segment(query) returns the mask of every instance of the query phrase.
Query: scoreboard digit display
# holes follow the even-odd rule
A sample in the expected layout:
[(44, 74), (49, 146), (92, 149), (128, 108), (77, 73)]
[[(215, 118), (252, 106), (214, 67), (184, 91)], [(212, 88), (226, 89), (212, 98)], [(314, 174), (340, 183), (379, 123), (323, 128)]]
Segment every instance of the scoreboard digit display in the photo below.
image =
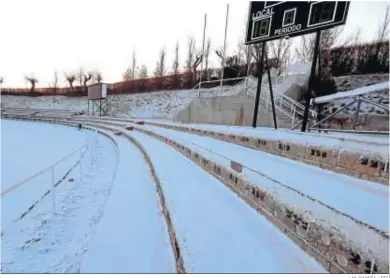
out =
[(286, 36), (291, 37), (298, 36), (345, 24), (349, 8), (349, 1), (306, 1), (302, 2), (294, 1), (262, 1), (264, 2), (251, 1), (249, 7), (248, 23), (246, 33), (246, 44), (253, 44), (277, 39)]

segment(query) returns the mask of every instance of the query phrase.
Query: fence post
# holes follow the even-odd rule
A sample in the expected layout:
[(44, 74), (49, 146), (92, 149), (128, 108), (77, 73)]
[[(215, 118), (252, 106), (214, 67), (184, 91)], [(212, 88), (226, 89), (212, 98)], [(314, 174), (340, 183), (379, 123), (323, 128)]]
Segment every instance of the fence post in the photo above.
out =
[(294, 127), (295, 117), (296, 110), (296, 106), (293, 107), (292, 120), (292, 129)]
[(52, 201), (53, 203), (52, 206), (54, 216), (56, 214), (55, 195), (55, 179), (54, 166), (52, 166), (51, 171), (51, 176), (52, 190), (51, 188), (52, 192)]

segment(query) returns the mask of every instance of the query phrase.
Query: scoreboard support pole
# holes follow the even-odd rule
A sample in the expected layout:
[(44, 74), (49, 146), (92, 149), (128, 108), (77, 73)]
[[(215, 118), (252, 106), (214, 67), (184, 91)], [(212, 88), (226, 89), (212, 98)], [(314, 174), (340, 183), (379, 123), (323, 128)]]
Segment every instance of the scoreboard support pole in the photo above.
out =
[(256, 129), (258, 111), (259, 105), (259, 100), (261, 91), (262, 81), (262, 77), (264, 69), (264, 55), (265, 53), (266, 41), (262, 42), (261, 57), (257, 64), (258, 74), (259, 74), (258, 79), (258, 81), (256, 95), (254, 110), (252, 127)]
[(272, 109), (274, 125), (274, 128), (277, 129), (277, 121), (275, 108), (274, 99), (272, 84), (270, 69), (270, 63), (269, 65), (268, 55), (266, 51), (265, 56), (265, 57), (267, 68), (268, 81), (269, 85), (270, 95)]
[(320, 40), (321, 34), (321, 30), (316, 31), (316, 37), (313, 56), (311, 70), (310, 76), (309, 80), (307, 93), (305, 95), (305, 108), (303, 118), (301, 131), (304, 132), (306, 131), (307, 127), (308, 120), (309, 114), (310, 101), (311, 99), (313, 82), (315, 74), (318, 57)]

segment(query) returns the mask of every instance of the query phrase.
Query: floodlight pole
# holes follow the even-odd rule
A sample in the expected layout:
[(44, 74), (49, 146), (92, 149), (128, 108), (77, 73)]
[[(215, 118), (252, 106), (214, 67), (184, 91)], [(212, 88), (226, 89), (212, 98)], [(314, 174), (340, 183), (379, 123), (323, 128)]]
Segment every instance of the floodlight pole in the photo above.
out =
[(262, 44), (261, 54), (261, 58), (260, 59), (257, 63), (258, 74), (258, 81), (256, 94), (255, 105), (254, 110), (252, 127), (255, 128), (256, 128), (259, 103), (260, 96), (262, 83), (262, 75), (264, 68), (264, 58), (266, 42), (264, 41)]
[(226, 43), (227, 34), (228, 22), (229, 8), (229, 4), (227, 4), (226, 20), (225, 27), (224, 48), (223, 46), (222, 63), (221, 76), (220, 87), (220, 95), (222, 95), (223, 82), (224, 74), (224, 65), (225, 61)]
[(205, 40), (206, 29), (207, 19), (207, 14), (205, 14), (204, 17), (204, 25), (203, 38), (202, 55), (200, 77), (199, 82), (198, 93), (198, 97), (200, 97), (200, 90), (202, 79), (203, 68), (204, 60), (204, 56)]
[(313, 56), (311, 70), (310, 76), (309, 80), (307, 93), (305, 95), (305, 108), (303, 118), (301, 131), (305, 133), (306, 129), (309, 115), (310, 100), (311, 100), (313, 81), (315, 76), (316, 67), (318, 58), (319, 46), (320, 42), (321, 30), (316, 31), (316, 38)]

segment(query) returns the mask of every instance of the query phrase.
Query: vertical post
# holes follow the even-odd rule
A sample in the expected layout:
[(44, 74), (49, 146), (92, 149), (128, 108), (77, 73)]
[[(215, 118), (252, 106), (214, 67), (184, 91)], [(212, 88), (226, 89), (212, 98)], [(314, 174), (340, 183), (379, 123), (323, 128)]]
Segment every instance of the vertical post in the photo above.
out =
[[(317, 107), (317, 123), (321, 121), (321, 118), (322, 114), (321, 116), (322, 108), (323, 104), (318, 104)], [(319, 131), (318, 129), (319, 134), (321, 132), (320, 128), (321, 130), (321, 124), (319, 124), (318, 127)]]
[(307, 93), (305, 95), (305, 106), (303, 118), (301, 131), (305, 133), (307, 125), (309, 114), (309, 110), (312, 91), (313, 80), (315, 75), (316, 66), (318, 57), (319, 47), (321, 32), (319, 29), (316, 33), (316, 39), (314, 49), (313, 57), (310, 76), (309, 81)]
[(359, 96), (357, 104), (357, 108), (354, 116), (353, 126), (353, 130), (355, 130), (357, 126), (357, 124), (359, 120), (359, 114), (361, 106), (361, 104), (362, 100), (361, 100), (360, 96)]
[(248, 85), (249, 72), (250, 68), (250, 58), (249, 60), (250, 54), (250, 45), (248, 45), (247, 48), (247, 68), (246, 79), (245, 90), (244, 95), (247, 95)]
[(102, 105), (101, 98), (100, 98), (99, 102), (100, 100), (99, 112), (99, 116), (101, 116), (102, 109)]
[(55, 202), (56, 204), (55, 197), (55, 179), (54, 170), (54, 166), (52, 166), (51, 169), (51, 176), (52, 190), (51, 188), (52, 192), (52, 206), (53, 214), (56, 214), (56, 206)]
[(265, 53), (264, 49), (266, 45), (266, 42), (263, 42), (262, 45), (262, 51), (260, 60), (257, 63), (257, 67), (259, 76), (258, 77), (258, 81), (256, 94), (255, 105), (254, 110), (252, 127), (255, 128), (256, 128), (257, 121), (257, 117), (259, 104), (261, 90), (262, 80), (262, 75), (264, 67), (264, 53)]
[(269, 90), (271, 101), (272, 111), (274, 124), (274, 128), (277, 129), (277, 123), (275, 107), (274, 100), (272, 84), (271, 78), (270, 67), (267, 53), (265, 49), (263, 50), (265, 53), (265, 58), (267, 63), (266, 67), (267, 67), (268, 80), (269, 86)]
[(202, 54), (200, 77), (199, 81), (198, 94), (198, 99), (200, 96), (200, 90), (202, 79), (203, 68), (204, 60), (204, 56), (205, 40), (206, 27), (207, 21), (207, 14), (205, 14), (204, 17), (204, 29), (203, 33)]
[(90, 113), (89, 102), (89, 98), (87, 101), (88, 103), (87, 108), (88, 106), (88, 112), (87, 114), (89, 117)]
[(223, 80), (224, 76), (224, 65), (225, 61), (226, 45), (227, 32), (228, 22), (229, 8), (229, 4), (227, 4), (226, 20), (225, 27), (225, 31), (224, 46), (223, 50), (222, 65), (221, 73), (220, 90), (220, 95), (222, 95)]
[(292, 118), (293, 116), (292, 121), (292, 128), (294, 128), (295, 116), (296, 110), (296, 106), (294, 106), (293, 109), (293, 113), (292, 113), (293, 115)]

